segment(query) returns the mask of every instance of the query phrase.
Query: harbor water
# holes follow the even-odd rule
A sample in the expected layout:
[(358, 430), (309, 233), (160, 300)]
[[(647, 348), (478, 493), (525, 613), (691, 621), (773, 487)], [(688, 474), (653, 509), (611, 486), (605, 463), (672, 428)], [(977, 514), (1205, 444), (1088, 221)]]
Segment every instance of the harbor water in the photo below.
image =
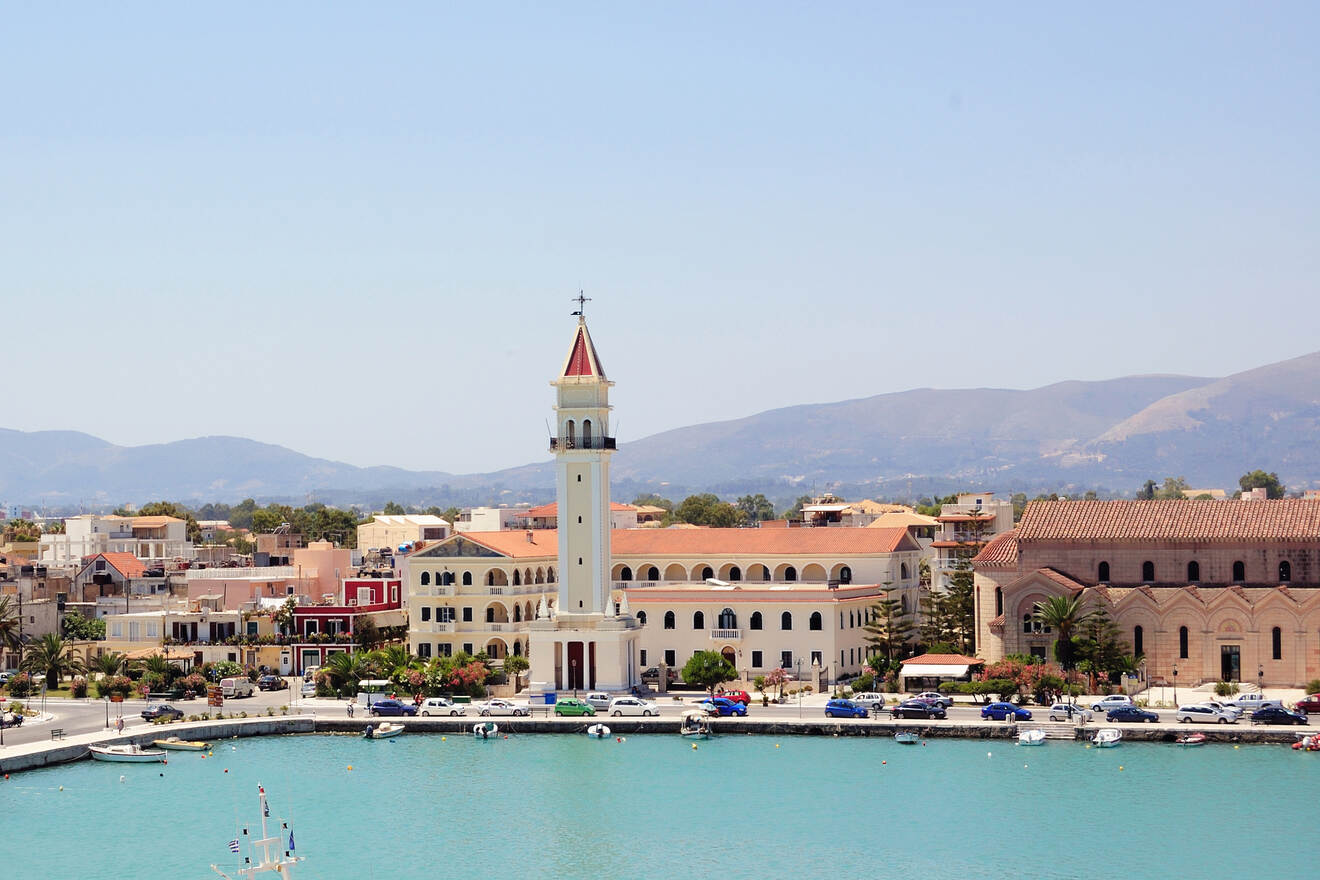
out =
[(256, 786), (267, 789), (275, 828), (287, 820), (296, 834), (297, 877), (323, 880), (430, 877), (519, 878), (533, 877), (666, 878), (689, 874), (726, 878), (851, 877), (959, 878), (1237, 876), (1244, 868), (1239, 851), (1249, 844), (1255, 865), (1309, 865), (1305, 851), (1316, 826), (1320, 756), (1277, 746), (1214, 745), (1196, 748), (1131, 743), (1103, 750), (1063, 741), (1029, 749), (1004, 741), (934, 739), (911, 747), (876, 738), (726, 736), (696, 743), (661, 734), (599, 740), (567, 735), (521, 735), (484, 741), (467, 736), (406, 734), (396, 739), (370, 742), (354, 736), (307, 735), (217, 741), (211, 754), (172, 752), (167, 765), (84, 762), (18, 774), (0, 784), (8, 864), (44, 878), (213, 878), (212, 863), (231, 873), (239, 864), (226, 845), (242, 825), (258, 829)]

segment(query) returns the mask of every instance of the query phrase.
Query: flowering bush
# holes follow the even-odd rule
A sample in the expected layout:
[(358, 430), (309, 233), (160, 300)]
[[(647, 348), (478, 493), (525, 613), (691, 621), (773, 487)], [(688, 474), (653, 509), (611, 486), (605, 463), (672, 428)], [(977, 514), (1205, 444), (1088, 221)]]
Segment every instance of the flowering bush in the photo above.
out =
[(1064, 684), (1063, 671), (1058, 665), (1032, 658), (1011, 655), (999, 661), (987, 665), (982, 675), (982, 680), (997, 682), (1000, 687), (999, 696), (1001, 700), (1007, 700), (1016, 695), (1031, 695), (1038, 703), (1048, 704), (1056, 697)]
[(85, 698), (88, 694), (88, 682), (86, 678), (82, 676), (74, 676), (70, 682), (70, 693), (73, 698)]
[(13, 676), (9, 681), (7, 687), (10, 696), (15, 697), (26, 697), (33, 691), (33, 680), (31, 674), (23, 672)]
[(106, 676), (96, 682), (96, 694), (99, 699), (115, 695), (126, 697), (131, 693), (134, 687), (133, 681), (126, 676), (121, 675), (117, 676)]

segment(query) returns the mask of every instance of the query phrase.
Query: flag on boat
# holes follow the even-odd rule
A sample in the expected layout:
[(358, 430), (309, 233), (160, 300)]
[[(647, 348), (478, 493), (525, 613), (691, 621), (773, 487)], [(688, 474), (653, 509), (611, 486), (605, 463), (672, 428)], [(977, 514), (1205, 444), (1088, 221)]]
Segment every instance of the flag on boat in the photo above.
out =
[(263, 801), (263, 814), (266, 818), (270, 816), (270, 811), (268, 803)]
[(293, 831), (291, 829), (289, 837), (289, 843), (288, 848), (290, 852), (296, 850)]
[(236, 838), (229, 840), (228, 846), (229, 850), (234, 853), (238, 853), (240, 851), (240, 847), (239, 840)]

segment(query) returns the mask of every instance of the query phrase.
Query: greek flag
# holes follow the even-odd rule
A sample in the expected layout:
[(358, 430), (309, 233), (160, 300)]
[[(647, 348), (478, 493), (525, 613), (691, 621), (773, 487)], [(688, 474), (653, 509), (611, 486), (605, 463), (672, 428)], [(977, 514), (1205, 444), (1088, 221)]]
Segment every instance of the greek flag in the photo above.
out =
[(266, 818), (270, 816), (270, 809), (268, 803), (263, 803), (263, 814)]
[(293, 830), (290, 831), (288, 848), (291, 852), (296, 849), (295, 844)]
[(228, 846), (229, 850), (233, 853), (237, 853), (240, 851), (240, 847), (239, 840), (236, 838), (229, 840)]

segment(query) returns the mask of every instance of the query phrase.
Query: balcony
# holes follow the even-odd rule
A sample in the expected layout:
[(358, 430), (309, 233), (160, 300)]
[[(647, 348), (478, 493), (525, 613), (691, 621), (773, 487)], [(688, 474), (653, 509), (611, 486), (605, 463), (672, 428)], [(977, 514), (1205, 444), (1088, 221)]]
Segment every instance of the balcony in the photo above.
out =
[(552, 452), (560, 449), (569, 450), (616, 450), (616, 438), (607, 436), (595, 436), (588, 438), (578, 437), (574, 438), (562, 437), (550, 437), (550, 448)]
[(425, 621), (417, 624), (415, 628), (418, 632), (429, 633), (451, 633), (455, 631), (455, 626), (454, 622)]
[(742, 629), (712, 629), (710, 632), (710, 638), (715, 641), (740, 641), (742, 638)]

